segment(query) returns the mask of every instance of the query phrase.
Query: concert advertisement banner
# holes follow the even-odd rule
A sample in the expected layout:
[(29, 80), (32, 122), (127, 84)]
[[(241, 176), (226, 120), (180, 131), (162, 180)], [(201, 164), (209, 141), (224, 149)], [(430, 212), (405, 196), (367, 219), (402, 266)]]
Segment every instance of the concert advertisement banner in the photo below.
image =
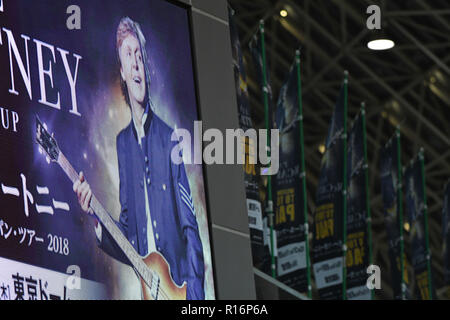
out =
[[(431, 257), (428, 251), (427, 244), (428, 230), (426, 230), (427, 224), (426, 210), (424, 200), (424, 194), (420, 159), (416, 159), (413, 163), (406, 168), (404, 176), (405, 186), (405, 195), (406, 211), (410, 227), (411, 249), (411, 256), (415, 277), (416, 290), (418, 297), (422, 300), (426, 300), (431, 299), (430, 292), (430, 285), (429, 280), (432, 276), (427, 273), (432, 271), (428, 269), (428, 259), (431, 266)], [(431, 292), (433, 297), (437, 296)]]
[(163, 0), (110, 0), (78, 0), (73, 12), (82, 11), (80, 28), (69, 28), (71, 1), (46, 1), (4, 0), (0, 18), (0, 183), (0, 287), (4, 288), (1, 299), (214, 299), (215, 295), (202, 166), (180, 156), (179, 164), (172, 161), (171, 152), (178, 142), (171, 139), (174, 128), (185, 128), (193, 135), (195, 122), (198, 118), (188, 10)]
[[(252, 249), (253, 263), (255, 267), (262, 269), (262, 264), (264, 261), (264, 257), (268, 255), (267, 249), (264, 245), (263, 214), (261, 204), (259, 198), (258, 169), (255, 164), (250, 163), (250, 158), (257, 146), (257, 141), (254, 141), (250, 138), (246, 138), (245, 143), (245, 164), (244, 164), (246, 196), (247, 200), (247, 208)], [(249, 104), (249, 99), (247, 85), (247, 80), (242, 53), (239, 37), (238, 30), (234, 20), (234, 13), (233, 9), (229, 7), (229, 19), (232, 48), (233, 65), (235, 80), (238, 109), (240, 128), (245, 131), (254, 127), (253, 126)]]
[(339, 97), (334, 110), (326, 142), (326, 149), (321, 162), (321, 170), (318, 189), (316, 196), (316, 207), (314, 215), (314, 220), (312, 254), (313, 268), (315, 276), (316, 285), (321, 299), (342, 299), (342, 289), (343, 259), (342, 255), (343, 239), (343, 173), (344, 175), (343, 164), (344, 160), (343, 151), (344, 146), (342, 137), (344, 130), (344, 125), (345, 83), (341, 88)]
[(450, 244), (450, 181), (445, 185), (444, 192), (444, 196), (442, 218), (442, 229), (443, 247), (443, 251), (444, 283), (447, 288), (447, 296), (450, 297), (450, 250), (449, 252)]
[[(394, 299), (402, 299), (400, 256), (400, 227), (398, 201), (397, 197), (398, 189), (398, 155), (397, 151), (398, 147), (398, 140), (395, 136), (380, 150), (380, 160), (381, 164), (380, 168), (381, 184), (381, 188), (383, 201), (384, 215), (384, 220), (387, 231), (389, 242), (389, 253), (391, 269), (391, 281), (394, 295)], [(404, 282), (406, 285), (406, 296), (409, 296), (408, 287), (409, 282), (406, 261), (406, 256), (404, 253)]]
[[(262, 41), (259, 29), (251, 39), (249, 43), (249, 47), (251, 54), (253, 63), (254, 63), (257, 75), (258, 83), (262, 89), (262, 91), (267, 90), (268, 99), (268, 113), (269, 129), (274, 128), (273, 105), (273, 99), (270, 77), (270, 73), (266, 71), (266, 89), (264, 89), (264, 68), (262, 50)], [(266, 209), (268, 205), (268, 199), (266, 191), (265, 207), (263, 210), (263, 234), (265, 250), (264, 259), (262, 266), (262, 271), (269, 273), (271, 272), (271, 255), (270, 246), (271, 242), (270, 235), (270, 229), (269, 217)], [(274, 245), (273, 253), (276, 261), (278, 253), (278, 250), (276, 230), (274, 228), (273, 233), (273, 247)], [(272, 178), (269, 175), (266, 181)], [(269, 70), (268, 66), (266, 65), (266, 70)]]
[(367, 211), (365, 179), (365, 175), (363, 129), (363, 117), (359, 114), (356, 118), (348, 136), (348, 174), (347, 217), (347, 252), (346, 256), (347, 272), (347, 300), (371, 300), (371, 291), (366, 287), (367, 275), (367, 268), (369, 265), (369, 249), (367, 223)]
[(279, 280), (299, 292), (304, 292), (308, 291), (307, 266), (307, 256), (305, 233), (305, 214), (303, 210), (303, 197), (302, 182), (299, 109), (298, 82), (296, 63), (294, 63), (286, 81), (280, 90), (275, 117), (277, 127), (280, 131), (280, 168), (274, 179), (274, 188), (275, 226), (277, 237), (278, 254), (277, 267), (277, 275)]

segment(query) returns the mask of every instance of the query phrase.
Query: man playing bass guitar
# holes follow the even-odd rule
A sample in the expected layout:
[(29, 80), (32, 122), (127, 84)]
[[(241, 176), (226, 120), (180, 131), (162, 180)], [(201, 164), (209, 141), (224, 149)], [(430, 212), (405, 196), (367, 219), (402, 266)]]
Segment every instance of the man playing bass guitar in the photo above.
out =
[[(120, 196), (121, 212), (117, 225), (139, 255), (144, 257), (153, 252), (158, 252), (166, 259), (170, 267), (170, 275), (177, 286), (187, 283), (186, 299), (204, 299), (204, 263), (202, 243), (200, 239), (193, 201), (183, 162), (175, 165), (171, 160), (171, 151), (178, 141), (171, 141), (172, 129), (159, 118), (153, 111), (150, 95), (150, 73), (145, 45), (145, 40), (139, 24), (126, 17), (121, 19), (117, 29), (116, 44), (116, 51), (120, 69), (120, 81), (123, 94), (131, 112), (132, 118), (129, 125), (118, 134), (116, 141), (120, 182)], [(107, 230), (97, 223), (96, 232), (99, 245), (106, 253), (124, 263), (131, 265), (125, 254), (119, 248)], [(83, 211), (92, 213), (90, 206), (92, 195), (91, 189), (81, 171), (78, 180), (74, 183), (73, 188)]]

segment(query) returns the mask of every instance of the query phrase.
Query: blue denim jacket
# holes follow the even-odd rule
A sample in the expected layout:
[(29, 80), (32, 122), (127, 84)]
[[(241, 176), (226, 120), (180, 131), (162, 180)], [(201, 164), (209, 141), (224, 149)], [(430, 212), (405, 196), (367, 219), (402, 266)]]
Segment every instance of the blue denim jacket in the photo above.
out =
[[(179, 142), (171, 140), (172, 129), (150, 110), (144, 125), (145, 136), (142, 140), (142, 148), (138, 143), (136, 131), (132, 120), (129, 125), (118, 134), (116, 141), (119, 167), (121, 212), (119, 220), (116, 224), (141, 256), (145, 256), (148, 252), (147, 235), (147, 218), (145, 208), (144, 182), (147, 188), (155, 244), (157, 251), (163, 255), (169, 264), (172, 277), (178, 286), (187, 281), (187, 299), (204, 299), (204, 262), (202, 244), (200, 239), (193, 201), (183, 162), (178, 165), (171, 162), (171, 154), (173, 147)], [(107, 231), (103, 227), (104, 233), (100, 245), (103, 250), (113, 257), (125, 263), (131, 264)]]

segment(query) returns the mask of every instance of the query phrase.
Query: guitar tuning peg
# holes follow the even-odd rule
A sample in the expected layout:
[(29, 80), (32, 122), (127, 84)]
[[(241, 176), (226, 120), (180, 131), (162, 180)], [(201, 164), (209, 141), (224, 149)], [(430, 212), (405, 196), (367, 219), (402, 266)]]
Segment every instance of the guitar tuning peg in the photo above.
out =
[(52, 132), (51, 136), (54, 137), (54, 133)]
[(43, 126), (45, 130), (48, 130), (46, 123), (44, 123)]
[(48, 164), (50, 164), (50, 160), (49, 156), (46, 156), (46, 160)]
[(40, 145), (38, 149), (40, 154), (43, 154), (43, 150), (41, 146)]

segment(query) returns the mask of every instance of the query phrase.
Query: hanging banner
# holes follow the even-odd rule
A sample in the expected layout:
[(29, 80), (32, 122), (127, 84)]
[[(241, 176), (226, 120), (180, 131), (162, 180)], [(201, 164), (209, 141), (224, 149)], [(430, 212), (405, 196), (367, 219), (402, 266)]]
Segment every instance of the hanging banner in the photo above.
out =
[(277, 275), (279, 280), (299, 292), (304, 292), (308, 291), (307, 266), (307, 250), (305, 232), (305, 215), (303, 202), (305, 193), (302, 186), (301, 154), (299, 100), (297, 67), (295, 62), (292, 67), (285, 83), (280, 90), (275, 117), (277, 127), (280, 131), (280, 168), (274, 179), (275, 228), (277, 236), (278, 255), (277, 266)]
[(343, 189), (344, 141), (343, 137), (344, 131), (345, 103), (345, 83), (341, 88), (339, 97), (334, 110), (326, 142), (326, 149), (322, 159), (320, 177), (316, 197), (316, 207), (314, 215), (313, 242), (311, 253), (316, 284), (321, 299), (342, 299), (343, 265), (343, 216)]
[(450, 181), (445, 185), (444, 192), (443, 210), (442, 217), (442, 228), (443, 246), (443, 250), (444, 284), (447, 288), (447, 297), (450, 298)]
[(266, 66), (263, 65), (262, 44), (260, 32), (254, 34), (249, 43), (249, 47), (252, 57), (253, 63), (255, 64), (256, 74), (258, 81), (258, 83), (264, 92), (264, 69), (267, 71), (265, 72), (266, 78), (266, 90), (268, 103), (268, 107), (269, 129), (275, 127), (274, 117), (273, 96), (270, 73), (268, 70), (270, 69), (268, 61)]
[[(381, 177), (381, 188), (383, 201), (384, 215), (384, 220), (387, 231), (389, 242), (389, 253), (391, 269), (392, 284), (394, 299), (402, 299), (402, 279), (400, 261), (402, 241), (400, 230), (403, 226), (400, 226), (400, 219), (401, 212), (398, 205), (398, 193), (402, 191), (398, 187), (398, 177), (399, 173), (398, 158), (399, 139), (395, 136), (382, 148), (380, 155), (381, 165), (380, 173)], [(409, 296), (408, 289), (408, 276), (406, 262), (406, 255), (404, 254), (403, 280), (405, 289), (405, 296)]]
[(347, 274), (347, 298), (350, 300), (371, 300), (371, 293), (366, 285), (367, 279), (367, 268), (369, 265), (369, 250), (367, 220), (367, 212), (365, 176), (364, 150), (363, 116), (358, 115), (354, 122), (353, 126), (349, 133), (348, 140), (348, 182), (349, 180), (347, 203), (348, 207), (347, 218), (347, 252), (346, 256)]
[(424, 181), (422, 176), (421, 163), (420, 157), (423, 155), (419, 153), (419, 158), (406, 168), (404, 176), (405, 186), (405, 207), (410, 227), (411, 251), (412, 264), (415, 276), (415, 286), (418, 297), (422, 300), (430, 300), (434, 295), (432, 290), (431, 259), (428, 246), (428, 225), (425, 198)]
[[(246, 136), (244, 143), (245, 147), (244, 182), (246, 190), (247, 206), (253, 261), (254, 266), (260, 269), (262, 268), (261, 264), (264, 260), (265, 252), (264, 242), (263, 215), (261, 204), (259, 197), (259, 171), (255, 164), (250, 163), (250, 157), (257, 146), (257, 142)], [(237, 27), (234, 20), (234, 13), (233, 9), (229, 7), (229, 20), (233, 62), (239, 119), (240, 128), (244, 130), (253, 129), (253, 126), (249, 104), (249, 100), (246, 75), (240, 42)]]
[(203, 169), (186, 156), (172, 157), (172, 152), (178, 145), (174, 128), (184, 128), (194, 137), (194, 121), (199, 120), (191, 43), (190, 16), (186, 7), (162, 0), (88, 0), (78, 0), (74, 6), (69, 1), (50, 1), (4, 0), (0, 16), (0, 216), (0, 288), (4, 287), (10, 299), (215, 299)]
[[(266, 129), (269, 130), (274, 128), (273, 106), (273, 100), (272, 91), (270, 83), (270, 76), (267, 65), (265, 65), (265, 56), (263, 44), (264, 28), (263, 22), (261, 22), (258, 30), (251, 39), (249, 43), (249, 47), (255, 66), (258, 82), (261, 88), (264, 102), (266, 123)], [(273, 211), (272, 190), (272, 175), (266, 175), (267, 186), (266, 191), (265, 207), (263, 210), (263, 224), (265, 252), (266, 252), (264, 261), (262, 265), (262, 271), (269, 273), (274, 277), (276, 276), (276, 261), (278, 253), (278, 246), (276, 242), (277, 237), (276, 232), (270, 225), (270, 211)], [(273, 256), (271, 252), (271, 244), (273, 240)]]

